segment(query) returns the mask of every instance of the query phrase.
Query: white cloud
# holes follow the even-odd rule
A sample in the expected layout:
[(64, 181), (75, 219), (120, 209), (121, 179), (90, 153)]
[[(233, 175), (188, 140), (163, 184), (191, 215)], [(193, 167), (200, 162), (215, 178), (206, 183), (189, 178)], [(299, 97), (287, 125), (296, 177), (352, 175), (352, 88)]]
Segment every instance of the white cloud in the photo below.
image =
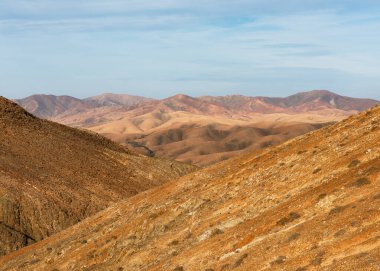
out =
[[(0, 68), (0, 73), (7, 75), (0, 88), (33, 89), (61, 89), (72, 90), (79, 86), (84, 91), (107, 89), (108, 91), (132, 88), (141, 91), (155, 88), (163, 93), (168, 90), (183, 89), (192, 89), (197, 93), (205, 89), (211, 92), (220, 91), (259, 89), (266, 91), (271, 88), (281, 91), (305, 88), (338, 88), (353, 89), (362, 84), (373, 90), (379, 85), (375, 79), (380, 75), (379, 52), (380, 37), (377, 33), (380, 26), (376, 10), (370, 11), (375, 1), (344, 1), (347, 7), (342, 7), (342, 1), (320, 1), (292, 0), (284, 2), (276, 0), (260, 1), (237, 0), (185, 1), (167, 0), (163, 1), (130, 0), (90, 1), (6, 0), (0, 2), (0, 60), (4, 64)], [(354, 11), (353, 6), (366, 5), (369, 9)], [(26, 79), (16, 83), (17, 77)]]

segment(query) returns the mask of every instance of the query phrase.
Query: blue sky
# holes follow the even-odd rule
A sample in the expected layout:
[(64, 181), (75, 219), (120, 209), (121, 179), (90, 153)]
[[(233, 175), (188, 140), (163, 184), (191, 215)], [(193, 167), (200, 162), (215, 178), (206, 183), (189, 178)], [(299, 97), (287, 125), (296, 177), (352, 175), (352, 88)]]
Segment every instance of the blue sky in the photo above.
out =
[(126, 93), (160, 98), (180, 93), (196, 96), (233, 94), (279, 96), (285, 96), (296, 92), (315, 89), (328, 89), (344, 95), (380, 99), (380, 2), (376, 0), (233, 0), (187, 0), (163, 0), (157, 1), (135, 0), (94, 0), (90, 1), (72, 0), (0, 0), (0, 95), (17, 98), (39, 93), (85, 97), (105, 92)]

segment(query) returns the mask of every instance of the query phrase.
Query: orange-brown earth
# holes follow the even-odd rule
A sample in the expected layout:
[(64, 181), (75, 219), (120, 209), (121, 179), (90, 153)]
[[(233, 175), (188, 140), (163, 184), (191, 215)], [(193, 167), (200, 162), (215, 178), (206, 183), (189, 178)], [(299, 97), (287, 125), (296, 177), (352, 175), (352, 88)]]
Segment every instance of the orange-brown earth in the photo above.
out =
[(126, 149), (99, 135), (71, 128), (45, 120), (41, 120), (28, 113), (16, 104), (0, 96), (0, 255), (5, 254), (40, 240), (60, 231), (109, 206), (114, 203), (143, 191), (195, 170), (193, 166), (167, 160), (136, 155)]
[(379, 270), (380, 254), (380, 106), (335, 124), (293, 139), (283, 144), (225, 161), (140, 194), (116, 204), (70, 228), (33, 245), (6, 256), (0, 259), (0, 270), (172, 270), (176, 271), (209, 270)]
[(124, 95), (106, 94), (82, 100), (74, 99), (70, 100), (67, 96), (60, 97), (41, 95), (31, 97), (17, 101), (31, 112), (39, 114), (43, 117), (49, 116), (53, 120), (67, 125), (85, 128), (99, 133), (140, 153), (151, 156), (166, 157), (203, 166), (227, 159), (248, 150), (253, 150), (280, 143), (290, 138), (343, 119), (351, 115), (375, 105), (377, 101), (366, 99), (356, 99), (342, 96), (326, 91), (311, 91), (293, 95), (285, 98), (251, 97), (237, 95), (218, 97), (201, 97), (195, 98), (181, 94), (161, 100), (151, 100), (139, 97)]
[(148, 156), (169, 157), (177, 160), (202, 166), (208, 165), (216, 162), (228, 159), (245, 152), (251, 150), (261, 149), (269, 146), (278, 144), (286, 140), (294, 137), (322, 127), (331, 123), (274, 123), (248, 124), (240, 125), (236, 123), (231, 124), (219, 123), (214, 119), (208, 123), (195, 122), (189, 119), (188, 123), (178, 123), (166, 128), (156, 129), (145, 134), (135, 134), (127, 135), (121, 138), (110, 134), (103, 134), (118, 142), (124, 142), (127, 146)]

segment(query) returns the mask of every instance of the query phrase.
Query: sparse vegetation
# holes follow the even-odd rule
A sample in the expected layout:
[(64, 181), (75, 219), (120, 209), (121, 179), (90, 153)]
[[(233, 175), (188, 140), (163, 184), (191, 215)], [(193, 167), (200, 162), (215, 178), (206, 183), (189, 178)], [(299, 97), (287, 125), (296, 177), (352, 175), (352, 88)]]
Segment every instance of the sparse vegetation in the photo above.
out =
[(356, 180), (354, 184), (353, 185), (357, 187), (361, 187), (365, 185), (369, 185), (371, 183), (369, 179), (367, 178), (361, 178), (357, 180)]
[(218, 228), (217, 228), (213, 230), (211, 234), (211, 236), (215, 236), (218, 235), (223, 234), (223, 231)]
[(276, 260), (275, 258), (275, 260), (271, 262), (271, 265), (276, 265), (283, 264), (285, 262), (286, 258), (286, 256), (278, 256)]
[(348, 168), (352, 168), (358, 166), (360, 163), (360, 161), (356, 159), (352, 161), (351, 162), (348, 166)]
[(300, 237), (300, 233), (296, 232), (297, 233), (293, 233), (293, 234), (289, 236), (288, 241), (289, 242), (296, 240)]
[(283, 226), (296, 220), (300, 218), (301, 217), (298, 213), (294, 212), (290, 212), (288, 216), (281, 219), (277, 222), (277, 225), (279, 225)]
[(334, 207), (334, 208), (330, 210), (329, 215), (334, 215), (338, 214), (342, 212), (347, 208), (349, 207), (347, 206), (338, 206)]
[(174, 240), (168, 244), (171, 246), (176, 246), (180, 243), (179, 242), (178, 240)]
[(236, 261), (233, 266), (233, 268), (237, 268), (238, 267), (243, 263), (244, 259), (246, 259), (248, 256), (248, 254), (244, 254), (237, 260)]
[(309, 263), (312, 265), (317, 266), (321, 265), (321, 264), (323, 260), (323, 258), (319, 256), (318, 257), (314, 259)]
[(339, 237), (345, 234), (346, 231), (343, 229), (342, 229), (338, 231), (334, 234), (334, 237)]
[(230, 269), (230, 264), (224, 264), (221, 268), (220, 270), (223, 271)]
[(321, 193), (323, 194), (319, 194), (317, 200), (319, 201), (325, 198), (327, 195), (326, 193)]

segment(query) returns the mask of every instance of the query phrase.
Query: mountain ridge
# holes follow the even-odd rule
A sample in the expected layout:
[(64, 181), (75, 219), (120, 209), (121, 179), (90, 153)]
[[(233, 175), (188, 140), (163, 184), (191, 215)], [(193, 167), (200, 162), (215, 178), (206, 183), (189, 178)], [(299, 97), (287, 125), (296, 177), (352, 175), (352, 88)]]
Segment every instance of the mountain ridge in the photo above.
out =
[[(347, 96), (342, 96), (327, 90), (315, 90), (306, 92), (300, 92), (284, 98), (276, 97), (254, 96), (235, 95), (219, 96), (206, 96), (194, 97), (183, 94), (179, 94), (160, 100), (125, 94), (117, 94), (107, 93), (83, 99), (79, 99), (69, 96), (39, 95), (34, 95), (21, 99), (14, 100), (32, 113), (36, 114), (41, 117), (55, 117), (64, 112), (54, 113), (41, 113), (42, 109), (34, 108), (28, 104), (32, 102), (37, 103), (34, 107), (38, 107), (38, 101), (44, 98), (48, 101), (40, 101), (41, 107), (45, 107), (43, 103), (54, 103), (54, 100), (64, 100), (60, 103), (68, 102), (64, 109), (70, 108), (70, 103), (77, 102), (81, 102), (89, 107), (116, 106), (124, 106), (128, 108), (146, 103), (153, 104), (180, 103), (188, 105), (199, 110), (197, 113), (202, 112), (201, 108), (213, 106), (217, 107), (224, 106), (228, 109), (232, 109), (236, 110), (241, 109), (257, 113), (275, 113), (284, 112), (288, 108), (295, 107), (291, 112), (307, 112), (319, 109), (318, 106), (323, 107), (339, 109), (347, 111), (353, 110), (360, 111), (367, 109), (379, 103), (380, 102), (372, 99), (351, 98)], [(179, 109), (186, 109), (186, 107), (172, 108), (168, 107), (166, 110), (182, 111)], [(311, 104), (315, 102), (318, 104)]]
[[(250, 97), (241, 95), (192, 97), (184, 94), (179, 94), (160, 100), (144, 100), (143, 98), (126, 95), (105, 94), (85, 99), (86, 108), (71, 108), (49, 119), (63, 124), (86, 129), (101, 134), (142, 154), (169, 158), (202, 166), (208, 165), (231, 157), (244, 151), (261, 148), (280, 143), (290, 138), (333, 123), (379, 103), (374, 100), (350, 98), (327, 91), (321, 90), (303, 92), (283, 98), (257, 97)], [(89, 102), (95, 103), (95, 107), (87, 108)], [(234, 137), (233, 132), (239, 131)], [(254, 132), (252, 137), (249, 132)], [(131, 99), (131, 103), (125, 102)], [(257, 133), (252, 131), (262, 131)]]

